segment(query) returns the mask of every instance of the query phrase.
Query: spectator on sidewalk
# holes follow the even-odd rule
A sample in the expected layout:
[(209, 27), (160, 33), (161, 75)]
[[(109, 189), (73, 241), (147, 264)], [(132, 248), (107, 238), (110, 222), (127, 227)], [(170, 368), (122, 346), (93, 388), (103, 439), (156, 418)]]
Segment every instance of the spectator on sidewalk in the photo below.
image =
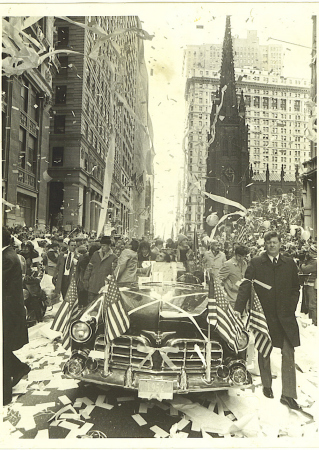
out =
[(3, 346), (3, 405), (9, 404), (12, 400), (12, 388), (31, 370), (29, 365), (20, 361), (13, 352), (21, 348), (28, 343), (28, 333), (26, 321), (26, 313), (24, 305), (21, 264), (17, 255), (11, 245), (11, 236), (9, 231), (3, 227), (2, 236), (2, 316), (3, 338), (2, 342)]
[(38, 251), (34, 249), (34, 247), (33, 243), (29, 240), (30, 241), (23, 241), (21, 245), (21, 249), (19, 253), (25, 258), (26, 264), (26, 275), (32, 275), (32, 271), (33, 259), (34, 259), (40, 256), (39, 255)]
[(88, 303), (88, 293), (84, 286), (84, 275), (87, 267), (94, 253), (100, 249), (101, 247), (100, 243), (96, 242), (93, 242), (90, 247), (88, 252), (81, 255), (78, 260), (76, 271), (77, 286), (79, 307), (84, 308)]
[(203, 268), (207, 270), (209, 273), (213, 275), (214, 279), (218, 277), (219, 270), (226, 261), (226, 257), (224, 252), (220, 251), (219, 244), (220, 243), (216, 240), (212, 240), (210, 244), (210, 250), (204, 253), (204, 255), (202, 260)]
[(58, 257), (57, 264), (55, 268), (53, 276), (52, 281), (56, 288), (55, 291), (58, 295), (61, 291), (64, 300), (70, 283), (71, 277), (75, 270), (77, 262), (75, 255), (76, 242), (71, 238), (68, 243), (68, 249), (66, 253), (61, 252)]
[(150, 261), (151, 259), (151, 251), (149, 242), (145, 241), (141, 241), (143, 242), (140, 242), (137, 253), (138, 255), (138, 267), (142, 267), (142, 263), (145, 261)]
[(48, 245), (47, 247), (47, 251), (42, 255), (46, 273), (51, 276), (53, 277), (56, 266), (58, 261), (59, 251), (60, 246), (59, 246), (58, 242), (52, 242), (54, 243)]
[(151, 249), (151, 260), (154, 261), (156, 260), (156, 257), (161, 250), (162, 250), (163, 246), (163, 240), (161, 239), (156, 239), (155, 244)]
[(308, 274), (308, 277), (305, 279), (303, 287), (304, 293), (304, 300), (305, 306), (308, 311), (309, 318), (312, 319), (312, 323), (317, 326), (317, 247), (314, 243), (310, 247), (308, 254), (308, 258), (303, 265), (301, 263), (301, 270), (303, 274)]
[(240, 283), (243, 278), (247, 268), (247, 263), (245, 258), (249, 252), (248, 248), (242, 245), (238, 245), (235, 249), (235, 253), (233, 257), (225, 262), (219, 270), (218, 277), (221, 283), (224, 288), (227, 298), (232, 307), (234, 308)]
[(90, 303), (97, 298), (99, 292), (101, 288), (105, 285), (105, 281), (108, 275), (112, 275), (117, 263), (117, 256), (113, 252), (111, 248), (111, 240), (110, 236), (103, 236), (100, 241), (101, 248), (93, 254), (91, 259), (86, 268), (83, 279), (83, 283), (84, 287), (88, 292), (88, 302)]
[(115, 277), (118, 283), (128, 283), (137, 281), (137, 276), (138, 256), (137, 251), (139, 247), (139, 242), (135, 239), (131, 239), (127, 244), (125, 249), (121, 253), (118, 259), (117, 266), (114, 272)]

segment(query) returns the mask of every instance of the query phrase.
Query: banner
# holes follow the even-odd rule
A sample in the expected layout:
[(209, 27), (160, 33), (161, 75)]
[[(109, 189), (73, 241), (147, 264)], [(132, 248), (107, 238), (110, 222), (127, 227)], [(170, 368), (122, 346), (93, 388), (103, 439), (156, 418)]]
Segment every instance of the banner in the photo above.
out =
[(106, 160), (105, 172), (103, 186), (103, 196), (97, 232), (97, 236), (99, 236), (103, 229), (105, 222), (107, 214), (108, 204), (110, 196), (111, 186), (114, 169), (115, 142), (115, 134), (113, 130), (110, 136), (110, 145), (108, 153)]

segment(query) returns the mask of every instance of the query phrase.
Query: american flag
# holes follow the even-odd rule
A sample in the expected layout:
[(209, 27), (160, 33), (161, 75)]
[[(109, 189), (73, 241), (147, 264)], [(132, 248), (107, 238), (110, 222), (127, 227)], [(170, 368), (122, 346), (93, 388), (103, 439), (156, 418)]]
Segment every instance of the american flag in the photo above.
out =
[(246, 225), (242, 225), (241, 229), (239, 231), (237, 239), (238, 242), (244, 244), (247, 242), (248, 238), (248, 234), (247, 227)]
[(220, 285), (214, 282), (214, 298), (208, 298), (208, 315), (207, 319), (209, 324), (216, 327), (216, 331), (229, 343), (236, 353), (238, 353), (238, 347), (239, 339), (243, 331), (244, 325), (241, 319), (236, 317), (233, 309), (225, 297), (225, 296)]
[(78, 304), (78, 300), (76, 280), (74, 275), (72, 275), (69, 287), (65, 298), (61, 305), (56, 314), (53, 322), (51, 326), (51, 329), (62, 333), (62, 345), (67, 351), (71, 346), (71, 342), (70, 335), (69, 331), (71, 323), (75, 320), (77, 316), (79, 311)]
[(252, 289), (253, 300), (252, 304), (250, 320), (249, 326), (253, 333), (255, 340), (255, 346), (259, 353), (265, 358), (269, 356), (273, 348), (271, 338), (269, 334), (268, 326), (265, 317), (260, 301), (254, 289)]
[(108, 289), (104, 297), (103, 310), (105, 321), (105, 338), (108, 343), (113, 340), (117, 337), (123, 334), (129, 328), (130, 324), (129, 318), (122, 298), (117, 285), (113, 278), (109, 282)]

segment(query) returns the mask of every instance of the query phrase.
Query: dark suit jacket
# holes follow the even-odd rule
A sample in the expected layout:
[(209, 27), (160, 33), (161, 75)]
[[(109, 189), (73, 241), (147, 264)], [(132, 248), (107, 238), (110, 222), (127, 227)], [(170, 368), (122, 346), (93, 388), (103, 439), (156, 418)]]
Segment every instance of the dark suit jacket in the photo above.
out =
[[(245, 278), (258, 280), (271, 286), (270, 291), (254, 282), (254, 287), (263, 308), (272, 341), (274, 347), (282, 348), (284, 336), (286, 336), (293, 347), (300, 346), (299, 330), (295, 315), (295, 312), (299, 298), (299, 287), (298, 270), (296, 265), (292, 258), (280, 255), (277, 265), (274, 266), (265, 252), (259, 256), (255, 257), (250, 261), (245, 274)], [(251, 282), (245, 281), (240, 285), (234, 309), (242, 313), (251, 294)]]
[[(58, 295), (61, 292), (62, 280), (64, 273), (65, 266), (68, 254), (60, 253), (58, 257), (57, 264), (55, 268), (53, 279), (56, 279), (55, 287), (55, 291)], [(71, 265), (69, 274), (71, 279), (72, 274), (75, 272), (77, 260), (75, 263), (75, 257), (73, 257)]]
[(22, 271), (19, 259), (13, 248), (9, 245), (2, 253), (2, 308), (3, 330), (3, 345), (7, 347), (10, 350), (18, 350), (24, 345), (28, 343), (28, 333), (26, 319), (26, 311), (24, 305), (22, 282)]

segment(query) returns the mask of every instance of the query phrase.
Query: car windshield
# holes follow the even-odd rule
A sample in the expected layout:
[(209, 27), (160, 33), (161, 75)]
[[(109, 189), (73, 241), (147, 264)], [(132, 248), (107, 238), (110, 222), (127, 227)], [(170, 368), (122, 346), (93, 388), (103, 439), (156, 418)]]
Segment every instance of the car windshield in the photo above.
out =
[(152, 303), (158, 308), (160, 302), (160, 311), (164, 314), (169, 311), (178, 314), (185, 312), (193, 314), (200, 314), (207, 308), (207, 291), (200, 285), (191, 285), (180, 283), (148, 283), (138, 286), (137, 285), (120, 289), (123, 298), (129, 310), (135, 309), (144, 305)]

